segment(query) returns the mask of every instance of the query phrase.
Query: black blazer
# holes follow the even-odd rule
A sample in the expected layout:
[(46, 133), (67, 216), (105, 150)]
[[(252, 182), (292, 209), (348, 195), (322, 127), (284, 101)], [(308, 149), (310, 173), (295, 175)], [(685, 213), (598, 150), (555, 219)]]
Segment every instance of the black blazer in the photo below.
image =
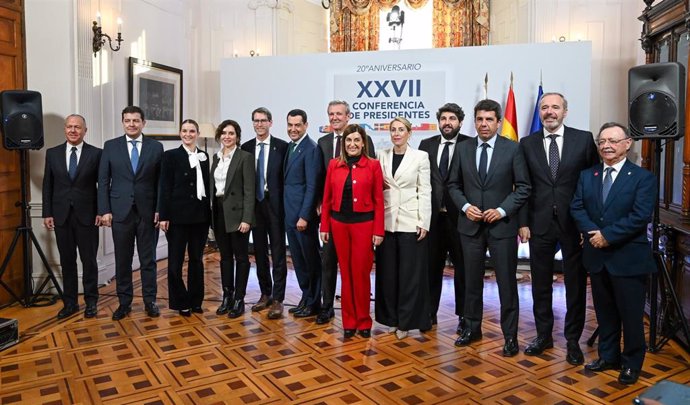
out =
[[(450, 197), (447, 186), (450, 173), (450, 166), (448, 170), (445, 178), (442, 177), (438, 166), (438, 152), (439, 146), (443, 140), (441, 135), (437, 135), (420, 141), (419, 150), (425, 151), (429, 155), (431, 176), (432, 196), (432, 222), (435, 220), (439, 213), (444, 201), (446, 201), (446, 209), (451, 218), (457, 219), (459, 214), (459, 208), (455, 206)], [(459, 145), (463, 142), (473, 138), (459, 133), (452, 159), (456, 158)]]
[[(271, 135), (270, 140), (270, 150), (268, 158), (267, 169), (265, 174), (266, 178), (270, 205), (275, 215), (280, 218), (284, 218), (284, 205), (283, 201), (284, 179), (284, 165), (285, 157), (287, 153), (288, 142)], [(256, 148), (256, 139), (255, 137), (241, 145), (241, 149), (250, 153), (256, 162), (255, 154)], [(257, 172), (255, 163), (255, 172)]]
[(95, 220), (97, 213), (97, 187), (99, 162), (101, 158), (102, 150), (94, 146), (84, 143), (82, 149), (74, 181), (69, 177), (66, 159), (66, 142), (46, 150), (45, 167), (42, 194), (42, 214), (44, 218), (53, 217), (56, 226), (63, 225), (68, 217), (70, 207), (74, 207), (74, 213), (79, 223), (84, 226), (95, 225)]
[[(531, 188), (526, 164), (518, 144), (499, 135), (496, 135), (495, 149), (490, 162), (485, 184), (481, 183), (478, 174), (476, 152), (478, 140), (457, 144), (450, 171), (448, 183), (449, 193), (454, 203), (461, 211), (466, 202), (476, 206), (483, 210), (501, 207), (506, 213), (506, 217), (487, 226), (491, 235), (497, 238), (504, 238), (517, 236), (518, 226), (518, 212), (529, 196)], [(462, 213), (458, 220), (458, 230), (462, 235), (472, 236), (478, 233), (483, 222), (473, 222)]]
[(163, 152), (162, 143), (143, 135), (142, 147), (136, 174), (132, 169), (127, 144), (129, 137), (123, 135), (105, 142), (99, 168), (98, 211), (100, 215), (112, 213), (114, 222), (121, 222), (125, 220), (131, 209), (135, 204), (141, 217), (153, 222), (158, 202), (158, 196), (160, 169)]
[(164, 152), (162, 161), (161, 170), (158, 213), (160, 221), (169, 221), (175, 224), (194, 224), (210, 222), (210, 199), (212, 195), (209, 186), (209, 161), (207, 153), (197, 149), (198, 153), (202, 153), (206, 158), (200, 164), (206, 196), (199, 200), (197, 196), (197, 177), (196, 168), (190, 168), (189, 154), (182, 144), (181, 147)]
[(598, 152), (591, 132), (571, 128), (566, 126), (564, 130), (560, 164), (556, 180), (552, 179), (543, 141), (543, 132), (539, 131), (521, 139), (520, 144), (530, 175), (532, 191), (527, 203), (522, 208), (520, 214), (520, 227), (529, 226), (531, 234), (542, 235), (548, 232), (555, 209), (557, 215), (557, 219), (562, 229), (576, 231), (575, 225), (570, 214), (570, 205), (576, 187), (580, 172), (594, 165), (599, 162)]

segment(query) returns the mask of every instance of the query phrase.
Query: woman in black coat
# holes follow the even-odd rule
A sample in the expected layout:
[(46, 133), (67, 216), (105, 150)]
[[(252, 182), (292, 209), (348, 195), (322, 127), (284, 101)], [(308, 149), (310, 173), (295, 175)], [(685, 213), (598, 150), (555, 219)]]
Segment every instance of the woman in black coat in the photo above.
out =
[[(160, 228), (165, 231), (168, 242), (168, 285), (170, 309), (178, 310), (181, 316), (191, 316), (192, 312), (203, 313), (202, 304), (204, 296), (204, 269), (202, 257), (207, 238), (210, 221), (210, 194), (206, 186), (209, 182), (209, 160), (207, 154), (199, 149), (196, 144), (199, 134), (199, 126), (194, 120), (188, 119), (182, 122), (180, 133), (182, 144), (179, 148), (166, 151), (163, 156), (161, 170), (159, 200), (159, 214)], [(182, 277), (182, 269), (185, 257), (185, 250), (188, 251), (189, 261), (186, 287)]]

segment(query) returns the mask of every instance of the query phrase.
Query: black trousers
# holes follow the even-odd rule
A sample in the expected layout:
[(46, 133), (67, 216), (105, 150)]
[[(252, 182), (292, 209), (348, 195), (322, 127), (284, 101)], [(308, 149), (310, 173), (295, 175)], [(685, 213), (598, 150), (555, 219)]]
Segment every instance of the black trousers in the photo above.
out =
[[(641, 275), (628, 277), (614, 276), (605, 269), (600, 272), (590, 274), (593, 299), (599, 330), (599, 340), (598, 351), (601, 358), (609, 362), (616, 362), (621, 361), (621, 365), (636, 370), (641, 370), (643, 363), (646, 349), (643, 318), (644, 314), (646, 283), (649, 275)], [(621, 352), (621, 331), (623, 331), (623, 349)]]
[(473, 236), (461, 235), (461, 242), (464, 256), (466, 288), (464, 316), (466, 327), (473, 331), (481, 331), (481, 326), (483, 315), (483, 293), (486, 251), (488, 247), (495, 269), (501, 307), (500, 312), (501, 329), (505, 338), (517, 338), (519, 310), (516, 275), (517, 265), (517, 236), (505, 238), (496, 238), (490, 235), (488, 229), (483, 225), (479, 232)]
[(428, 242), (427, 237), (417, 242), (417, 234), (413, 232), (386, 232), (382, 244), (376, 248), (375, 315), (377, 322), (387, 326), (396, 327), (401, 330), (411, 330), (415, 329), (426, 330), (431, 329), (431, 321), (429, 315), (428, 276), (426, 267), (428, 263)]
[(221, 258), (220, 265), (222, 288), (234, 294), (234, 300), (244, 299), (246, 292), (250, 268), (248, 251), (249, 237), (249, 232), (243, 234), (237, 230), (226, 230), (222, 202), (218, 200), (214, 207), (214, 222), (215, 226), (214, 233), (220, 254)]
[(99, 241), (98, 227), (92, 224), (85, 226), (80, 224), (74, 213), (74, 208), (70, 208), (68, 216), (64, 224), (55, 226), (56, 238), (63, 278), (63, 305), (77, 305), (78, 285), (77, 250), (78, 249), (83, 271), (82, 278), (85, 304), (96, 304), (98, 299), (98, 276), (97, 253)]
[[(274, 300), (283, 302), (285, 295), (287, 272), (286, 257), (285, 228), (284, 219), (275, 213), (270, 204), (270, 197), (267, 193), (263, 201), (256, 200), (255, 217), (256, 222), (252, 230), (252, 236), (256, 261), (257, 275), (262, 295), (272, 296)], [(271, 263), (269, 259), (269, 251), (273, 267), (271, 273)]]
[(429, 263), (428, 268), (429, 280), (430, 314), (435, 317), (439, 308), (442, 291), (443, 273), (448, 254), (454, 267), (455, 315), (463, 316), (464, 308), (465, 282), (464, 267), (460, 236), (457, 230), (457, 218), (453, 218), (446, 212), (440, 212), (432, 221), (428, 235), (429, 241)]
[[(169, 307), (173, 310), (182, 310), (194, 307), (201, 307), (204, 296), (204, 276), (203, 253), (208, 234), (208, 223), (192, 224), (178, 224), (170, 223), (166, 236), (168, 243), (168, 279)], [(183, 280), (182, 270), (185, 258), (185, 251), (188, 251), (188, 257), (187, 286)]]
[(532, 282), (533, 312), (538, 336), (549, 337), (552, 333), (554, 321), (552, 308), (553, 258), (560, 243), (563, 256), (563, 265), (564, 281), (566, 292), (566, 312), (564, 330), (564, 336), (569, 341), (579, 341), (585, 324), (586, 294), (587, 273), (582, 264), (582, 249), (580, 245), (580, 235), (576, 229), (562, 230), (558, 222), (554, 217), (546, 234), (540, 235), (532, 234), (529, 242), (530, 250), (530, 263)]
[(333, 307), (334, 303), (336, 289), (338, 269), (338, 259), (332, 235), (330, 233), (329, 242), (323, 243), (321, 255), (322, 261), (322, 291), (323, 297), (322, 299), (324, 308)]
[(130, 212), (123, 222), (112, 222), (112, 233), (115, 251), (116, 273), (116, 289), (120, 306), (130, 306), (133, 300), (132, 269), (135, 241), (139, 258), (143, 300), (147, 303), (155, 302), (157, 291), (157, 270), (155, 260), (155, 252), (158, 236), (158, 230), (155, 226), (152, 218), (144, 218), (139, 215), (137, 209), (133, 206)]

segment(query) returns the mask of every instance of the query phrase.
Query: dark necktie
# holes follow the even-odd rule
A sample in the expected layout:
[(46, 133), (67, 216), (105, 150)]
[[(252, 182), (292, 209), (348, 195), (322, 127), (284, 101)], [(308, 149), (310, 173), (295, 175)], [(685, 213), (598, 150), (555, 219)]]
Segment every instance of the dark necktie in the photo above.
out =
[(71, 149), (71, 152), (69, 162), (68, 172), (71, 180), (74, 180), (76, 176), (77, 164), (77, 148), (73, 146)]
[(258, 201), (263, 201), (264, 197), (265, 185), (264, 169), (265, 159), (264, 148), (265, 144), (261, 141), (259, 144), (260, 149), (258, 157), (257, 166), (257, 174), (256, 193), (256, 197)]
[(488, 155), (487, 148), (490, 146), (486, 143), (482, 143), (480, 146), (482, 149), (480, 157), (478, 173), (479, 173), (479, 177), (482, 184), (485, 182), (487, 173), (488, 161)]
[(136, 172), (138, 165), (139, 156), (139, 152), (137, 148), (137, 142), (139, 141), (133, 140), (132, 141), (128, 141), (132, 144), (132, 149), (130, 159), (131, 157), (131, 164), (133, 172), (136, 173)]
[(341, 153), (341, 142), (342, 136), (336, 136), (336, 143), (335, 147), (334, 158), (339, 158)]
[(448, 172), (449, 160), (449, 151), (451, 142), (449, 141), (444, 142), (444, 147), (442, 151), (439, 166), (439, 170), (442, 178), (445, 180)]
[(290, 144), (288, 156), (290, 158), (293, 154), (294, 153), (297, 146), (297, 143), (293, 142)]
[(607, 199), (609, 193), (612, 186), (613, 179), (612, 178), (612, 173), (615, 169), (611, 167), (607, 167), (604, 171), (605, 171), (605, 175), (603, 180), (602, 193), (602, 202), (605, 203)]
[(557, 175), (560, 161), (558, 146), (556, 142), (557, 134), (551, 134), (547, 136), (551, 139), (549, 147), (549, 165), (551, 173), (552, 179), (556, 180)]

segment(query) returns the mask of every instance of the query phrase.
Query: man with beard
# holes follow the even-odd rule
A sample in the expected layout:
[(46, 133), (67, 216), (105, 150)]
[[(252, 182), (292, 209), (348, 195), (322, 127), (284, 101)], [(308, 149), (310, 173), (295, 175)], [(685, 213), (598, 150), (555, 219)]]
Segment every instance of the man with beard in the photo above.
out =
[(459, 234), (457, 230), (458, 216), (458, 209), (453, 203), (448, 193), (447, 183), (450, 163), (455, 156), (454, 152), (457, 144), (471, 138), (459, 133), (465, 115), (461, 107), (454, 103), (447, 103), (438, 109), (437, 118), (441, 134), (422, 140), (419, 149), (428, 153), (430, 159), (432, 194), (432, 213), (430, 229), (428, 236), (430, 245), (428, 271), (430, 295), (430, 314), (432, 325), (437, 323), (437, 313), (439, 306), (442, 289), (443, 272), (448, 253), (454, 268), (455, 312), (459, 319), (457, 333), (462, 334), (463, 325), (464, 293), (465, 284), (464, 279), (463, 260)]
[(597, 149), (591, 133), (562, 125), (568, 111), (567, 99), (559, 93), (546, 93), (541, 97), (539, 113), (544, 129), (520, 140), (520, 145), (526, 161), (532, 186), (532, 193), (521, 211), (519, 234), (523, 242), (529, 240), (533, 303), (533, 310), (537, 333), (536, 337), (525, 349), (526, 355), (539, 355), (553, 346), (552, 332), (554, 321), (552, 306), (553, 259), (559, 245), (563, 254), (563, 269), (566, 292), (566, 312), (564, 334), (567, 341), (567, 362), (574, 365), (583, 364), (584, 358), (578, 342), (584, 329), (586, 300), (586, 273), (581, 261), (582, 255), (580, 235), (570, 214), (569, 205), (573, 197), (580, 172), (598, 163)]

